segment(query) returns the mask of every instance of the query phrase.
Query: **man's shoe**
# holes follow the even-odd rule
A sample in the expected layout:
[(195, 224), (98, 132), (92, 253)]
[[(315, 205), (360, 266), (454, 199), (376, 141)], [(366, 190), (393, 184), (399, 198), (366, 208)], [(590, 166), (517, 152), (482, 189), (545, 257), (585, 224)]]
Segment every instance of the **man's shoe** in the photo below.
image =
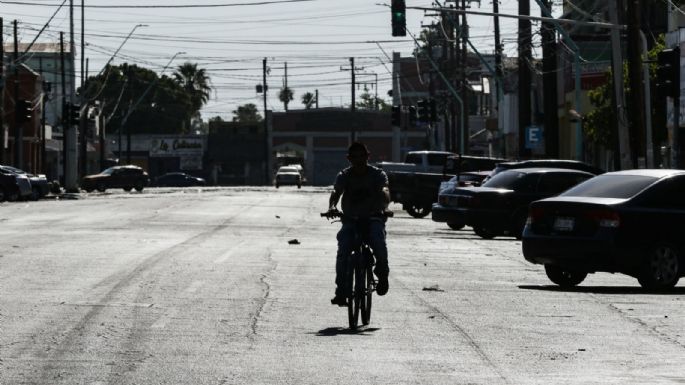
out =
[(336, 305), (342, 307), (346, 307), (347, 305), (347, 299), (343, 296), (336, 295), (332, 300), (331, 298), (331, 304)]
[(378, 282), (376, 288), (376, 293), (380, 296), (384, 296), (388, 291), (389, 287), (388, 280), (388, 276), (383, 274), (378, 276)]

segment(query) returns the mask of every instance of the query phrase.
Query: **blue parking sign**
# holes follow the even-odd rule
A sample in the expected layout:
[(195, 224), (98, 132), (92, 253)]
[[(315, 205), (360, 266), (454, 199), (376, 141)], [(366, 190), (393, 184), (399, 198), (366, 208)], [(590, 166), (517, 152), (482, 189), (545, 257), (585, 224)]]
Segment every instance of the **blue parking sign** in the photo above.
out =
[(536, 126), (528, 126), (525, 130), (525, 147), (528, 149), (535, 149), (541, 147), (543, 144), (543, 131), (542, 127)]

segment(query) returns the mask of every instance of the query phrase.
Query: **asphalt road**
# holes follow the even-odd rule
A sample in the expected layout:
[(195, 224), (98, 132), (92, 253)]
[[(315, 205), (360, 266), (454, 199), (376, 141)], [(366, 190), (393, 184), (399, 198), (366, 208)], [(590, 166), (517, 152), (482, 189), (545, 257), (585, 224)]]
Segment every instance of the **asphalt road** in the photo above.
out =
[(387, 224), (391, 274), (389, 294), (375, 298), (371, 324), (354, 332), (347, 330), (346, 310), (329, 305), (334, 289), (335, 236), (338, 226), (318, 216), (327, 207), (327, 189), (283, 188), (146, 189), (143, 193), (115, 192), (84, 194), (78, 199), (0, 204), (0, 384), (589, 384), (629, 384), (685, 383), (685, 290), (680, 286), (671, 294), (645, 294), (631, 277), (605, 274), (590, 275), (577, 290), (563, 291), (550, 284), (541, 267), (524, 262), (518, 241), (512, 238), (480, 239), (467, 229), (458, 232), (426, 219), (414, 219), (400, 211)]

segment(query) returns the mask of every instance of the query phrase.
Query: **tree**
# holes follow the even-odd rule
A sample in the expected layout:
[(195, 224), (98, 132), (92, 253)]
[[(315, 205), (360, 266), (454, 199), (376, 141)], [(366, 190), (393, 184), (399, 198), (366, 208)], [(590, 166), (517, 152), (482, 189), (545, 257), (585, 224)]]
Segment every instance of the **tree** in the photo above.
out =
[[(125, 63), (117, 66), (108, 66), (100, 75), (89, 77), (79, 91), (86, 100), (92, 101), (97, 100), (104, 101), (104, 115), (108, 118), (107, 122), (108, 132), (114, 134), (121, 130), (135, 134), (177, 134), (188, 132), (182, 122), (187, 122), (192, 117), (193, 109), (189, 95), (172, 78), (165, 76), (159, 77), (154, 71)], [(128, 114), (125, 126), (122, 126), (123, 120)], [(142, 95), (146, 96), (141, 100)]]
[(302, 100), (302, 104), (305, 105), (305, 109), (309, 109), (313, 106), (312, 105), (316, 103), (316, 100), (315, 95), (310, 92), (306, 92), (306, 93), (302, 95), (301, 100)]
[(178, 67), (177, 68), (173, 75), (174, 80), (189, 94), (193, 110), (193, 117), (199, 118), (199, 111), (209, 99), (211, 90), (210, 80), (206, 73), (205, 69), (198, 69), (197, 64), (195, 63), (186, 62)]
[(293, 100), (294, 96), (293, 90), (288, 87), (283, 87), (279, 92), (279, 96), (278, 94), (279, 99), (284, 105), (285, 110), (287, 111), (289, 102)]
[(356, 107), (360, 109), (364, 109), (382, 111), (386, 111), (390, 108), (387, 104), (382, 98), (378, 98), (372, 95), (366, 91), (360, 95), (360, 101), (355, 102)]
[(217, 115), (217, 116), (208, 119), (209, 124), (210, 123), (215, 122), (220, 123), (225, 121), (221, 118), (223, 117)]
[[(614, 122), (616, 118), (612, 104), (613, 84), (613, 78), (611, 71), (607, 71), (607, 83), (588, 92), (589, 99), (594, 108), (583, 117), (583, 133), (589, 142), (598, 144), (607, 149), (617, 151), (617, 135)], [(655, 88), (652, 81), (652, 112), (653, 132), (653, 140), (655, 145), (666, 139), (665, 120), (665, 107), (655, 99)], [(648, 53), (648, 60), (652, 62), (650, 66), (650, 78), (654, 80), (656, 71), (656, 60), (658, 52), (664, 49), (664, 36), (660, 35), (654, 47)], [(623, 71), (624, 77), (623, 82), (626, 99), (629, 100), (630, 91), (628, 78), (625, 76), (628, 72), (627, 64), (624, 63)]]
[(252, 123), (261, 122), (262, 118), (258, 111), (257, 106), (252, 103), (248, 103), (240, 107), (231, 112), (234, 114), (233, 121), (243, 123)]

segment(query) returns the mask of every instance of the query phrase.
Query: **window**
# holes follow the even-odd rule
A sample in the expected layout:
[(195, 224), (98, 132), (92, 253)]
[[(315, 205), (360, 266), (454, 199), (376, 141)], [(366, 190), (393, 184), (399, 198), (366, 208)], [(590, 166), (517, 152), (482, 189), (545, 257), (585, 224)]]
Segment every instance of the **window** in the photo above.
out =
[(599, 197), (606, 198), (621, 198), (626, 199), (632, 197), (649, 186), (658, 179), (652, 176), (638, 175), (605, 175), (607, 174), (594, 177), (564, 192), (561, 196)]
[(670, 209), (677, 209), (681, 210), (685, 209), (685, 176), (674, 176), (660, 181), (651, 188), (645, 192), (645, 197), (641, 204), (646, 207)]
[(546, 173), (541, 176), (538, 187), (538, 191), (541, 193), (552, 194), (558, 194), (588, 179), (588, 176), (583, 174), (567, 173)]

